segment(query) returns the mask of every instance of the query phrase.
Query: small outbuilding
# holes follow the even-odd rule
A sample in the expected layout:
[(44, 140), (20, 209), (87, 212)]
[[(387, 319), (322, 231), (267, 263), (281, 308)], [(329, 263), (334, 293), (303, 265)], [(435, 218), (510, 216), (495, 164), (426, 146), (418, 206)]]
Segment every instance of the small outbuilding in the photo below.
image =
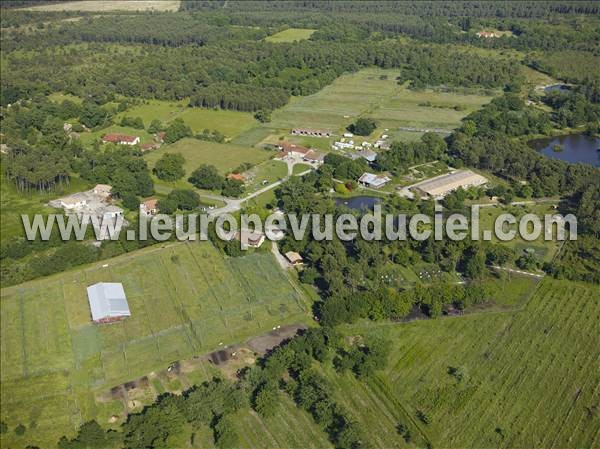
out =
[(358, 181), (360, 184), (368, 187), (377, 189), (382, 187), (386, 184), (392, 180), (389, 177), (384, 175), (378, 175), (370, 173), (363, 173), (363, 174)]
[(302, 265), (303, 263), (303, 259), (299, 253), (294, 251), (289, 251), (285, 253), (286, 260), (287, 259), (290, 263), (291, 265), (295, 266)]
[(93, 323), (107, 323), (121, 320), (132, 315), (131, 314), (123, 287), (121, 283), (107, 283), (101, 282), (87, 287), (88, 297)]

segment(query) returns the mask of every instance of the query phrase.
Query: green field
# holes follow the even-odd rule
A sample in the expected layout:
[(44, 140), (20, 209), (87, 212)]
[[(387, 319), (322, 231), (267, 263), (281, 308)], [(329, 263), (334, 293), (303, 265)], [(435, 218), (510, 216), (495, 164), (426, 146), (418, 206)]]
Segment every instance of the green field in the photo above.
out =
[(272, 122), (266, 125), (270, 128), (288, 130), (295, 127), (318, 128), (330, 129), (335, 132), (340, 132), (359, 116), (367, 116), (375, 118), (379, 125), (379, 134), (387, 127), (391, 133), (399, 127), (430, 128), (438, 128), (450, 130), (458, 126), (462, 118), (491, 100), (491, 95), (448, 93), (430, 90), (414, 91), (410, 90), (404, 85), (398, 85), (395, 79), (398, 74), (398, 70), (387, 70), (376, 68), (368, 68), (355, 73), (342, 75), (331, 84), (315, 94), (304, 97), (294, 97), (290, 103), (272, 114)]
[(257, 122), (251, 113), (235, 111), (215, 109), (192, 108), (188, 107), (188, 99), (177, 102), (172, 101), (150, 100), (142, 104), (133, 106), (115, 117), (115, 121), (119, 122), (123, 116), (142, 118), (147, 128), (153, 119), (157, 119), (166, 124), (177, 118), (182, 118), (194, 133), (199, 133), (206, 129), (219, 131), (229, 139), (233, 138), (255, 126)]
[(164, 145), (159, 149), (149, 153), (145, 156), (151, 169), (157, 160), (165, 153), (181, 153), (186, 160), (186, 177), (201, 164), (208, 164), (213, 165), (223, 174), (237, 167), (243, 163), (249, 163), (256, 164), (268, 160), (273, 154), (273, 152), (261, 149), (241, 146), (232, 144), (222, 144), (198, 140), (191, 138), (186, 138), (170, 145)]
[[(229, 344), (268, 331), (275, 325), (308, 320), (307, 309), (303, 299), (269, 253), (259, 253), (227, 260), (207, 241), (150, 248), (79, 269), (2, 290), (1, 295), (2, 419), (11, 429), (21, 422), (30, 430), (21, 438), (11, 431), (2, 435), (2, 447), (23, 447), (27, 444), (39, 444), (48, 447), (64, 433), (70, 433), (84, 421), (95, 418), (103, 425), (108, 425), (108, 418), (113, 415), (123, 418), (123, 403), (116, 401), (98, 401), (98, 395), (106, 395), (111, 387), (165, 368), (172, 362), (208, 352), (222, 344)], [(91, 323), (85, 287), (100, 281), (123, 282), (133, 316), (119, 323), (98, 326)]]
[[(410, 428), (415, 442), (426, 439), (435, 447), (538, 447), (573, 448), (596, 447), (600, 444), (599, 420), (597, 408), (600, 400), (600, 362), (598, 356), (599, 338), (596, 326), (600, 317), (600, 286), (545, 279), (525, 306), (515, 312), (485, 313), (400, 324), (368, 324), (352, 326), (345, 330), (350, 334), (377, 334), (391, 340), (392, 346), (389, 367), (365, 385), (350, 377), (329, 373), (339, 389), (339, 398), (351, 406), (357, 420), (366, 424), (374, 437), (375, 446), (385, 448), (406, 445), (392, 429), (401, 421)], [(426, 425), (417, 418), (417, 411), (423, 411), (431, 420)], [(450, 367), (460, 368), (461, 380), (448, 373)]]
[(272, 35), (265, 38), (265, 41), (270, 42), (276, 43), (287, 42), (291, 42), (309, 39), (312, 34), (314, 33), (315, 29), (290, 28)]

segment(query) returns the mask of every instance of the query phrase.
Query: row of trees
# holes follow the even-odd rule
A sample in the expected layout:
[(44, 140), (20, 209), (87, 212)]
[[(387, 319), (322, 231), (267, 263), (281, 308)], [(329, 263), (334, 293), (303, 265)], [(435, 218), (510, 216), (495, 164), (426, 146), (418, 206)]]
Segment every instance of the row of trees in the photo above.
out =
[(240, 374), (237, 382), (215, 379), (193, 387), (180, 395), (164, 394), (140, 413), (132, 414), (122, 426), (121, 432), (105, 431), (94, 421), (83, 424), (73, 439), (62, 437), (58, 444), (59, 449), (107, 448), (118, 445), (127, 449), (142, 449), (186, 446), (190, 440), (190, 427), (192, 434), (206, 425), (212, 430), (215, 444), (220, 449), (232, 449), (240, 446), (241, 442), (233, 417), (234, 413), (250, 406), (266, 419), (279, 411), (281, 394), (289, 394), (296, 404), (310, 413), (318, 424), (326, 431), (336, 448), (345, 449), (357, 449), (369, 447), (368, 433), (350, 418), (347, 410), (333, 398), (332, 387), (314, 363), (333, 363), (339, 371), (353, 370), (359, 378), (369, 377), (387, 365), (388, 345), (384, 340), (373, 338), (364, 339), (359, 346), (346, 344), (338, 333), (329, 327), (309, 330), (276, 348), (253, 367), (245, 368)]

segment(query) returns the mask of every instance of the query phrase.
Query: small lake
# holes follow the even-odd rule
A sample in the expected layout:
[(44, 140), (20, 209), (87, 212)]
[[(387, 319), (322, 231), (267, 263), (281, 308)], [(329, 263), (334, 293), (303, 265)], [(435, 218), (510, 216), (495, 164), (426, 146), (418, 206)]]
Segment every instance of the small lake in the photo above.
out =
[(356, 210), (360, 210), (364, 211), (373, 209), (375, 204), (381, 203), (381, 198), (369, 196), (356, 196), (351, 198), (335, 198), (336, 205), (343, 205), (351, 209)]
[[(600, 167), (600, 138), (579, 134), (574, 134), (550, 138), (533, 140), (529, 142), (530, 146), (550, 158), (557, 159), (572, 163), (584, 163)], [(561, 151), (554, 151), (557, 145), (561, 145)]]
[(547, 86), (544, 88), (544, 92), (548, 93), (553, 92), (562, 92), (560, 93), (568, 92), (572, 89), (567, 85), (561, 84), (555, 84), (553, 85)]

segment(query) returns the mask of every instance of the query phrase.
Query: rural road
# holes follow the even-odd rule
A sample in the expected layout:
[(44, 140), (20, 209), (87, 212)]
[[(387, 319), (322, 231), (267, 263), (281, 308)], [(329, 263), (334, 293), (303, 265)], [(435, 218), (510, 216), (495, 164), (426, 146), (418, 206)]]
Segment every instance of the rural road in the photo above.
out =
[[(243, 198), (237, 199), (225, 197), (217, 195), (202, 195), (205, 197), (214, 200), (225, 202), (226, 206), (212, 210), (208, 216), (215, 217), (228, 213), (234, 213), (242, 208), (243, 203), (279, 186), (288, 180), (292, 176), (293, 166), (297, 163), (288, 161), (287, 163), (288, 167), (288, 176), (262, 188), (250, 194)], [(298, 174), (297, 176), (303, 176), (310, 172), (312, 168)]]

